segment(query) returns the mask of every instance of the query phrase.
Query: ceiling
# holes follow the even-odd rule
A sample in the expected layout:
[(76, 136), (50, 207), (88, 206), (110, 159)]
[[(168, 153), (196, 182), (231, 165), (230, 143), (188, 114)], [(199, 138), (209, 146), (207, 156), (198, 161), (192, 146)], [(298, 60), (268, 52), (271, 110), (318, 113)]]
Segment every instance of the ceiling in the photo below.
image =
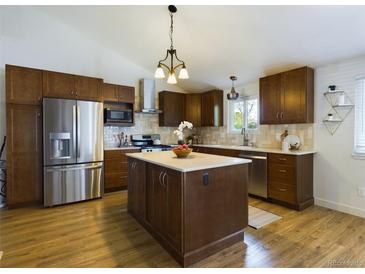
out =
[[(185, 61), (190, 75), (190, 80), (179, 80), (179, 86), (188, 91), (202, 91), (213, 87), (226, 88), (230, 86), (229, 75), (238, 76), (237, 86), (256, 80), (261, 76), (304, 65), (315, 67), (348, 58), (365, 54), (365, 36), (362, 29), (365, 24), (365, 6), (177, 6), (178, 10), (174, 18), (174, 42), (179, 58)], [(166, 6), (43, 6), (37, 8), (77, 30), (84, 35), (113, 50), (128, 59), (152, 72), (156, 67), (158, 60), (164, 58), (169, 44), (169, 15)]]

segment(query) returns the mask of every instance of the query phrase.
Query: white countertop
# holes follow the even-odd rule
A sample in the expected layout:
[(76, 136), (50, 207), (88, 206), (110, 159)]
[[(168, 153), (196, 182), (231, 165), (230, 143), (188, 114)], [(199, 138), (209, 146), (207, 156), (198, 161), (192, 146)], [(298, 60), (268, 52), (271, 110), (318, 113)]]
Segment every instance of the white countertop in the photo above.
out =
[(114, 150), (125, 150), (136, 149), (140, 149), (140, 147), (131, 146), (128, 146), (124, 147), (108, 147), (104, 148), (105, 151)]
[(228, 166), (243, 164), (247, 164), (251, 162), (250, 160), (239, 158), (230, 157), (214, 155), (193, 152), (186, 158), (177, 158), (175, 154), (171, 151), (163, 151), (165, 152), (129, 153), (125, 154), (129, 157), (137, 159), (155, 164), (182, 172), (188, 172), (207, 169)]
[(234, 150), (251, 151), (263, 152), (270, 153), (274, 153), (292, 155), (299, 155), (312, 154), (316, 153), (316, 151), (310, 150), (289, 150), (289, 152), (284, 152), (280, 149), (270, 148), (261, 148), (246, 146), (225, 145), (217, 145), (201, 144), (197, 144), (193, 146), (206, 147), (213, 148), (230, 149)]

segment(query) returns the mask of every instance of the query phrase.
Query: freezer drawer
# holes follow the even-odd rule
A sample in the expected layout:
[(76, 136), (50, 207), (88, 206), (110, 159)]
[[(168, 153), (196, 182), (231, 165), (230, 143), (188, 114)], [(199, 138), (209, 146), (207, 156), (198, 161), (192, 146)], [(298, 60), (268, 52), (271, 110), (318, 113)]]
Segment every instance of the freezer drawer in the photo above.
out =
[(103, 190), (103, 162), (95, 163), (76, 165), (60, 166), (44, 167), (44, 207), (63, 204), (85, 200), (101, 197)]

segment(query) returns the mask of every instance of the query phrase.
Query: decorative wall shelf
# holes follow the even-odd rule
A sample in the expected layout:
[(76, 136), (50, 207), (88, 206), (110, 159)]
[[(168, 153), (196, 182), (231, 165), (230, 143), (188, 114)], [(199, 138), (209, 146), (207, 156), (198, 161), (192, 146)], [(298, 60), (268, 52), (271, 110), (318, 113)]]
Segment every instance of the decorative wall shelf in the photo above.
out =
[(332, 114), (333, 118), (329, 119), (327, 117), (323, 119), (323, 122), (330, 134), (333, 135), (352, 110), (354, 105), (349, 97), (344, 90), (336, 90), (332, 91), (324, 92), (324, 95), (329, 104), (330, 104), (331, 108), (328, 114)]

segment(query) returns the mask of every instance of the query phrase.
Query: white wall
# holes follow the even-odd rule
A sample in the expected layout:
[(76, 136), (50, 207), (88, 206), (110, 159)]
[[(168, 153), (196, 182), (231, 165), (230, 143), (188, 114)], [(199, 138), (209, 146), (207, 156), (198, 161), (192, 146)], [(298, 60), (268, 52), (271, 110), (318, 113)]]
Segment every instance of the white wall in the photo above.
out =
[[(6, 7), (2, 6), (0, 10), (0, 139), (5, 133), (5, 85), (4, 81), (5, 73), (5, 64), (10, 64), (45, 69), (103, 78), (105, 82), (119, 84), (132, 85), (136, 87), (136, 94), (138, 94), (138, 79), (146, 77), (153, 78), (153, 73), (135, 64), (131, 61), (113, 51), (102, 46), (96, 41), (92, 41), (84, 38), (82, 34), (41, 12), (31, 7), (22, 6), (16, 7)], [(166, 89), (176, 91), (183, 91), (175, 85), (168, 85), (162, 80), (156, 82), (156, 91)]]
[(361, 75), (365, 75), (365, 57), (363, 57), (321, 67), (315, 70), (315, 117), (316, 121), (314, 133), (314, 137), (315, 147), (318, 152), (315, 156), (314, 165), (314, 189), (316, 204), (317, 204), (365, 217), (365, 198), (362, 198), (357, 195), (357, 187), (365, 187), (365, 160), (356, 160), (351, 157), (354, 140), (354, 109), (332, 137), (321, 122), (329, 111), (329, 106), (322, 94), (327, 90), (328, 85), (333, 84), (346, 91), (352, 100), (354, 100), (354, 95), (355, 77)]

